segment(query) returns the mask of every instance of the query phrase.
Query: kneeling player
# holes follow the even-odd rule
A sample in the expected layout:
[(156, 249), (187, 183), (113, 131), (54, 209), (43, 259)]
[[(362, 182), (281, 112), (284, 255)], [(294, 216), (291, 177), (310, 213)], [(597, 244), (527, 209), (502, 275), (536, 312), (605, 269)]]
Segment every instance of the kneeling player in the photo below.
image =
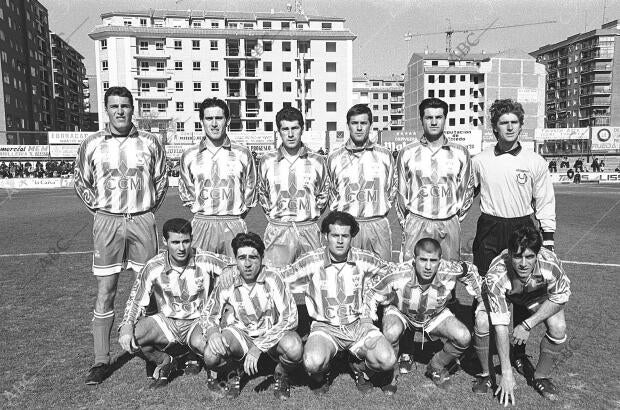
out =
[[(156, 388), (167, 385), (171, 374), (176, 370), (177, 360), (169, 355), (166, 350), (175, 344), (189, 346), (192, 351), (201, 355), (205, 346), (205, 342), (197, 325), (200, 314), (205, 304), (215, 276), (220, 274), (224, 267), (232, 263), (230, 258), (205, 251), (191, 249), (192, 231), (190, 222), (184, 219), (176, 218), (167, 221), (163, 227), (164, 243), (166, 250), (148, 261), (137, 277), (128, 300), (120, 330), (119, 343), (123, 349), (129, 352), (139, 351), (146, 360), (154, 362), (158, 365), (153, 375), (155, 379), (151, 387)], [(154, 293), (159, 313), (148, 317), (142, 316)]]
[[(447, 339), (442, 350), (436, 353), (428, 364), (426, 374), (439, 388), (448, 388), (450, 377), (447, 367), (449, 363), (458, 358), (469, 347), (471, 340), (470, 332), (464, 324), (458, 320), (446, 306), (457, 279), (463, 283), (469, 293), (480, 300), (481, 296), (481, 279), (475, 266), (468, 262), (448, 261), (441, 259), (442, 251), (438, 241), (431, 238), (423, 238), (416, 243), (413, 251), (414, 259), (400, 264), (387, 276), (370, 289), (366, 296), (365, 315), (376, 319), (376, 309), (378, 304), (390, 305), (384, 310), (383, 323), (383, 333), (398, 355), (400, 338), (407, 327), (420, 330), (433, 341), (442, 338)], [(383, 388), (386, 393), (391, 394), (395, 392), (399, 370), (395, 368), (392, 384)]]
[(389, 343), (370, 319), (362, 317), (363, 295), (370, 285), (387, 272), (391, 265), (370, 252), (351, 247), (352, 238), (359, 232), (359, 226), (354, 217), (347, 213), (333, 210), (322, 222), (321, 232), (326, 235), (327, 246), (306, 254), (292, 265), (281, 272), (284, 279), (290, 285), (294, 292), (304, 293), (309, 315), (314, 319), (304, 350), (303, 364), (313, 380), (310, 388), (318, 394), (325, 393), (329, 388), (329, 382), (326, 376), (331, 361), (339, 351), (347, 350), (358, 360), (351, 365), (357, 388), (364, 393), (371, 389), (372, 385), (368, 379), (368, 371), (382, 372), (392, 368), (397, 360)]
[[(216, 369), (224, 365), (230, 359), (243, 361), (243, 369), (232, 371), (226, 384), (226, 394), (233, 399), (240, 394), (240, 382), (242, 374), (255, 375), (258, 371), (258, 360), (262, 353), (266, 353), (278, 363), (275, 372), (275, 396), (281, 399), (290, 397), (288, 375), (301, 361), (303, 349), (301, 338), (294, 332), (298, 322), (297, 308), (288, 288), (277, 273), (262, 265), (265, 247), (261, 238), (255, 233), (240, 233), (232, 240), (232, 247), (237, 263), (237, 271), (232, 285), (218, 284), (210, 297), (201, 319), (201, 326), (208, 342), (204, 349), (204, 361), (207, 369)], [(228, 326), (221, 328), (220, 323), (226, 303), (232, 307), (234, 317)], [(210, 382), (209, 387), (214, 390), (219, 386)]]
[[(558, 400), (558, 390), (549, 377), (555, 362), (563, 350), (567, 339), (564, 306), (570, 295), (570, 280), (565, 274), (560, 262), (555, 253), (542, 247), (542, 239), (539, 232), (531, 226), (522, 226), (514, 231), (508, 242), (508, 248), (493, 260), (484, 282), (483, 286), (488, 297), (488, 307), (490, 311), (490, 321), (496, 333), (497, 350), (500, 358), (502, 377), (496, 393), (500, 395), (500, 403), (515, 404), (514, 392), (515, 382), (511, 367), (509, 349), (510, 341), (509, 328), (510, 318), (509, 303), (526, 307), (532, 315), (513, 328), (512, 343), (517, 345), (526, 343), (532, 329), (543, 322), (548, 329), (541, 342), (539, 360), (535, 370), (527, 358), (524, 366), (526, 378), (541, 395), (550, 400)], [(476, 314), (475, 345), (484, 372), (474, 387), (474, 391), (485, 392), (491, 384), (489, 374), (489, 316), (483, 311)]]

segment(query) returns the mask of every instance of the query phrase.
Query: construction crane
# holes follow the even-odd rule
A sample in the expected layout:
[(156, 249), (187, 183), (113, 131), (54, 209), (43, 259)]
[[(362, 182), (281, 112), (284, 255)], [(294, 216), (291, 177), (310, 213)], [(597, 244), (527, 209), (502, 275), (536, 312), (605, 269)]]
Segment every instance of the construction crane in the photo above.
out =
[(414, 37), (430, 35), (445, 34), (446, 36), (446, 53), (450, 54), (452, 50), (451, 43), (451, 38), (454, 33), (466, 33), (480, 31), (486, 32), (486, 31), (492, 30), (521, 27), (556, 23), (556, 20), (552, 20), (519, 24), (499, 26), (492, 26), (499, 18), (492, 22), (489, 26), (482, 28), (475, 28), (456, 30), (452, 29), (449, 19), (448, 20), (448, 29), (444, 31), (423, 33), (411, 33), (409, 32), (404, 34), (405, 41), (410, 41)]

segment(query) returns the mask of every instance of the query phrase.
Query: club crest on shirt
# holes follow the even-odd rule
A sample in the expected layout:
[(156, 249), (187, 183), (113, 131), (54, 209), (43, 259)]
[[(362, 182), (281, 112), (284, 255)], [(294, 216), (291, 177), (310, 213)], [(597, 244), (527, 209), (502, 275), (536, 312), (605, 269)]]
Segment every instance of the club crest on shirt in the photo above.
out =
[(517, 182), (522, 185), (527, 183), (528, 179), (528, 177), (526, 173), (524, 172), (517, 172)]

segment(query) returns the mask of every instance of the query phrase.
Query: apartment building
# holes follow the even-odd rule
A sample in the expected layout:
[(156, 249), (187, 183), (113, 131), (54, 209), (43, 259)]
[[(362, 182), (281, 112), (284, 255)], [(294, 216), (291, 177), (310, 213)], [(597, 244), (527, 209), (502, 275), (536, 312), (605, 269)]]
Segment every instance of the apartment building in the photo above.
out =
[[(95, 41), (98, 95), (102, 96), (109, 86), (120, 85), (129, 88), (134, 93), (136, 121), (143, 127), (157, 131), (200, 132), (202, 128), (196, 108), (205, 97), (217, 97), (225, 100), (231, 108), (231, 131), (275, 131), (275, 114), (283, 107), (289, 105), (299, 108), (304, 114), (307, 130), (318, 132), (346, 129), (346, 112), (352, 103), (352, 45), (355, 35), (345, 27), (345, 20), (337, 17), (309, 16), (287, 12), (256, 13), (164, 10), (150, 10), (142, 12), (113, 12), (101, 14), (102, 24), (94, 28), (89, 35)], [(107, 122), (102, 99), (98, 103), (99, 121), (102, 126)]]
[[(25, 130), (34, 131), (51, 129), (53, 125), (53, 88), (48, 13), (47, 9), (35, 0), (0, 0), (0, 77), (0, 131), (10, 131)], [(10, 140), (9, 143), (24, 143), (29, 141)]]
[(376, 131), (379, 130), (402, 130), (404, 127), (404, 74), (399, 75), (381, 76), (369, 76), (365, 74), (362, 76), (353, 78), (353, 93), (352, 104), (356, 104), (360, 103), (367, 104), (371, 109), (373, 113), (373, 120), (372, 129)]
[(488, 133), (492, 130), (488, 120), (488, 107), (497, 99), (511, 98), (522, 103), (526, 114), (524, 119), (525, 135), (533, 137), (533, 129), (543, 127), (545, 74), (544, 66), (537, 63), (533, 57), (520, 50), (508, 50), (495, 54), (469, 54), (458, 58), (451, 54), (443, 53), (414, 53), (409, 62), (405, 79), (405, 130), (422, 131), (418, 110), (419, 103), (425, 98), (436, 97), (444, 100), (450, 105), (446, 129), (479, 129)]
[(54, 33), (50, 33), (52, 54), (54, 107), (53, 130), (58, 131), (79, 131), (83, 129), (85, 113), (84, 94), (84, 90), (88, 88), (88, 83), (86, 79), (86, 70), (83, 61), (84, 57), (58, 35)]
[(593, 126), (620, 126), (620, 65), (616, 56), (620, 51), (620, 46), (616, 47), (620, 33), (620, 23), (615, 20), (602, 25), (601, 28), (573, 35), (562, 41), (546, 45), (531, 53), (541, 63), (545, 65), (547, 73), (545, 100), (545, 127), (550, 128), (569, 128)]

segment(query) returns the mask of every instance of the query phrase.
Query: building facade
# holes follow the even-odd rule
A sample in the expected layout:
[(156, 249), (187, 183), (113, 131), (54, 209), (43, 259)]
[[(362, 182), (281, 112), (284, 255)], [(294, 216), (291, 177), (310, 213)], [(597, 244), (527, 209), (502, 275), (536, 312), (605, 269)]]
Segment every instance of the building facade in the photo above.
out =
[(414, 53), (409, 62), (405, 79), (405, 129), (418, 132), (422, 131), (418, 110), (419, 103), (425, 98), (434, 97), (442, 99), (448, 103), (449, 107), (446, 129), (479, 129), (488, 134), (492, 130), (488, 120), (488, 107), (497, 99), (511, 98), (522, 103), (525, 111), (524, 127), (528, 130), (543, 126), (545, 73), (544, 66), (537, 63), (533, 57), (519, 50), (509, 50), (496, 54), (470, 54), (457, 58), (453, 54), (441, 53)]
[(547, 80), (545, 98), (545, 127), (550, 128), (569, 128), (593, 126), (620, 126), (620, 66), (619, 61), (620, 46), (618, 42), (620, 31), (620, 23), (616, 20), (601, 25), (601, 28), (574, 35), (558, 43), (546, 45), (531, 53), (541, 63), (545, 65), (547, 72)]
[(53, 130), (58, 131), (78, 131), (83, 129), (85, 113), (84, 93), (86, 78), (86, 70), (83, 61), (84, 57), (59, 36), (54, 33), (50, 33), (52, 50), (53, 83), (54, 99), (54, 112)]
[[(21, 1), (3, 0), (0, 4), (0, 75), (3, 79), (0, 83), (0, 132), (24, 130), (35, 131), (53, 129), (53, 87), (48, 14), (47, 9), (35, 0), (25, 0)], [(6, 141), (10, 143), (24, 143), (29, 141)]]
[(353, 78), (353, 93), (352, 104), (367, 104), (371, 109), (373, 113), (373, 120), (372, 129), (376, 131), (381, 130), (402, 130), (404, 127), (404, 74), (387, 76), (370, 76), (366, 75)]
[[(351, 106), (352, 90), (352, 43), (355, 37), (344, 25), (344, 18), (309, 16), (287, 12), (259, 13), (153, 10), (147, 12), (110, 12), (102, 15), (102, 25), (95, 27), (89, 36), (95, 41), (98, 95), (103, 95), (108, 87), (118, 85), (128, 87), (134, 93), (136, 122), (143, 128), (155, 131), (202, 132), (202, 127), (196, 109), (200, 102), (207, 97), (217, 97), (226, 101), (231, 109), (231, 131), (271, 131), (276, 129), (275, 115), (283, 106), (290, 105), (304, 112), (307, 130), (322, 132), (346, 129), (346, 111)], [(100, 126), (104, 126), (107, 120), (101, 98), (98, 109)]]

